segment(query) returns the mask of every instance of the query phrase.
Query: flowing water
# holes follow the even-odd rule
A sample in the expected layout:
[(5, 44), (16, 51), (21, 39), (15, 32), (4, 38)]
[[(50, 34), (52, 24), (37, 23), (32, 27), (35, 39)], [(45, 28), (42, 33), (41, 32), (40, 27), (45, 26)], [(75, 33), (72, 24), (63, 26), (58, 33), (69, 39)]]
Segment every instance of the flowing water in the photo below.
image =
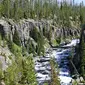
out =
[[(70, 72), (70, 66), (69, 65), (70, 61), (68, 60), (71, 54), (72, 50), (72, 46), (76, 46), (77, 43), (79, 43), (79, 40), (75, 39), (76, 40), (72, 40), (72, 42), (66, 45), (63, 45), (61, 49), (61, 47), (53, 49), (55, 48), (53, 48), (49, 51), (48, 51), (44, 57), (36, 58), (35, 61), (35, 67), (37, 80), (39, 84), (39, 85), (43, 85), (44, 82), (49, 82), (49, 85), (50, 85), (51, 77), (51, 71), (50, 62), (49, 62), (52, 56), (58, 64), (59, 74), (58, 76), (60, 80), (61, 85), (72, 85), (72, 78)], [(72, 53), (75, 54), (75, 53), (76, 52)]]

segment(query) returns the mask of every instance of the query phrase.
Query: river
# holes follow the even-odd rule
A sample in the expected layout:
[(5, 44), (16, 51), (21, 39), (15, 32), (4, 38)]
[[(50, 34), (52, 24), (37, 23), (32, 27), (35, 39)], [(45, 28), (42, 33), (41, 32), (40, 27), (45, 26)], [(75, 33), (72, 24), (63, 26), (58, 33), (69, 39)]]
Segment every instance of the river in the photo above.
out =
[[(74, 39), (68, 44), (60, 46), (62, 47), (57, 48), (53, 49), (55, 48), (51, 48), (51, 50), (47, 51), (45, 56), (44, 57), (36, 58), (35, 61), (35, 67), (37, 80), (39, 84), (40, 85), (44, 85), (44, 82), (49, 82), (49, 85), (50, 85), (51, 75), (51, 71), (50, 62), (49, 62), (52, 56), (58, 64), (59, 74), (58, 76), (60, 80), (60, 84), (63, 85), (72, 85), (72, 79), (70, 71), (69, 63), (70, 63), (68, 59), (72, 51), (72, 47), (74, 46), (74, 47), (79, 43), (79, 39)], [(72, 53), (75, 54), (75, 53), (76, 52)]]

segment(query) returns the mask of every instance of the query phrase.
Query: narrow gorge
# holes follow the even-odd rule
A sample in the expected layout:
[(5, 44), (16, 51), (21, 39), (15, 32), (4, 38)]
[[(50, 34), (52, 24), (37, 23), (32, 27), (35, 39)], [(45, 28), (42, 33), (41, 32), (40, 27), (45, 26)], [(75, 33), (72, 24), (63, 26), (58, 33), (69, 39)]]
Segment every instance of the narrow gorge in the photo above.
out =
[(84, 33), (85, 25), (84, 27), (85, 21), (85, 6), (84, 1), (80, 2), (78, 2), (75, 0), (0, 0), (0, 85), (80, 85), (80, 84), (84, 85), (85, 83), (85, 31)]

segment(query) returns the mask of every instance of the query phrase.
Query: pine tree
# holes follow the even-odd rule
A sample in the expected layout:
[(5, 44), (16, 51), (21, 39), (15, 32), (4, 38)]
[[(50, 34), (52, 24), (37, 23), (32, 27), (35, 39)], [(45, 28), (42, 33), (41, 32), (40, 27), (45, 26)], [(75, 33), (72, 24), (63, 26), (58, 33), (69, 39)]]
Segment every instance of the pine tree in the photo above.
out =
[(20, 19), (18, 17), (18, 11), (19, 5), (18, 0), (15, 0), (13, 7), (14, 5), (13, 9), (14, 7), (14, 19), (16, 20)]
[(31, 56), (25, 56), (23, 57), (19, 55), (18, 54), (16, 58), (15, 56), (15, 60), (12, 60), (12, 64), (8, 66), (8, 68), (6, 70), (6, 72), (5, 70), (3, 75), (6, 85), (37, 85), (37, 83), (35, 74), (33, 60)]
[(4, 0), (2, 1), (3, 7), (3, 13), (1, 14), (5, 15), (3, 16), (9, 18), (10, 16), (10, 11), (11, 3), (10, 2), (12, 1), (8, 0)]
[(44, 46), (44, 38), (41, 32), (40, 34), (39, 32), (38, 37), (37, 46), (36, 50), (38, 55), (41, 55), (41, 53), (44, 54), (44, 49), (45, 51)]
[(82, 76), (85, 78), (85, 24), (84, 27), (82, 29), (80, 41), (80, 64), (81, 70), (80, 68)]
[(32, 53), (34, 54), (35, 53), (35, 49), (33, 44), (31, 40), (29, 43), (29, 44), (28, 48), (29, 46), (29, 51), (27, 52)]
[(81, 24), (84, 24), (85, 22), (85, 14), (84, 16), (85, 12), (85, 6), (84, 8), (83, 3), (81, 3), (80, 6), (80, 13), (79, 11), (80, 15), (80, 20)]
[(0, 3), (0, 19), (3, 15), (3, 5), (4, 4)]
[(7, 1), (7, 17), (10, 18), (10, 8), (11, 6), (10, 7), (11, 3), (10, 2), (12, 1), (8, 0)]
[(37, 42), (39, 37), (38, 38), (39, 33), (37, 28), (33, 28), (32, 32), (31, 30), (30, 32), (30, 36)]
[(19, 36), (17, 31), (16, 28), (13, 36), (13, 41), (16, 45), (21, 46), (21, 44)]
[(50, 61), (51, 69), (51, 85), (60, 85), (59, 79), (58, 76), (58, 72), (56, 72), (55, 67), (55, 62), (52, 58)]
[(8, 47), (12, 53), (13, 51), (13, 46), (12, 48), (13, 44), (13, 41), (12, 43), (11, 38), (9, 34), (9, 39), (7, 41)]

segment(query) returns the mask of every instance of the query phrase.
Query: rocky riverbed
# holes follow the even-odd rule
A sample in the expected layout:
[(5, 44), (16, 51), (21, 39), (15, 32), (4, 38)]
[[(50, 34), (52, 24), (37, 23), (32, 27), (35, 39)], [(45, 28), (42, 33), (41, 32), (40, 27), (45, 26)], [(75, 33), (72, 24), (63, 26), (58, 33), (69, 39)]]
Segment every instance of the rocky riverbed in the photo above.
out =
[[(79, 41), (78, 39), (74, 39), (76, 40), (72, 40), (71, 43), (70, 43), (66, 45), (61, 46), (64, 48), (54, 48), (56, 49), (52, 48), (49, 53), (49, 50), (44, 57), (41, 56), (40, 58), (36, 58), (35, 61), (35, 68), (36, 72), (37, 80), (39, 84), (39, 85), (43, 85), (44, 82), (47, 82), (51, 80), (51, 72), (50, 74), (51, 69), (49, 61), (50, 61), (51, 57), (55, 59), (55, 60), (58, 64), (59, 73), (58, 78), (59, 76), (61, 85), (72, 85), (72, 78), (70, 70), (70, 65), (69, 67), (70, 61), (68, 59), (72, 50), (71, 48), (72, 46), (76, 46)], [(73, 54), (75, 54), (74, 52)]]

